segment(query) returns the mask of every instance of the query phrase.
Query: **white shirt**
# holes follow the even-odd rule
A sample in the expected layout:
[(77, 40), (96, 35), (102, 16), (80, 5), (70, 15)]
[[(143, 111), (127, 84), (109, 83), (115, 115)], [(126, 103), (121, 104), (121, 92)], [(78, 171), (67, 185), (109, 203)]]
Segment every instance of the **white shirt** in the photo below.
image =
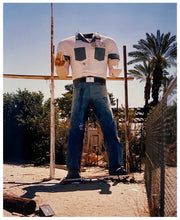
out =
[[(119, 54), (117, 46), (115, 42), (112, 38), (101, 35), (97, 33), (90, 34), (84, 35), (86, 34), (77, 33), (76, 35), (63, 40), (59, 42), (57, 49), (57, 53), (62, 52), (65, 57), (65, 59), (70, 61), (70, 63), (72, 71), (72, 77), (73, 79), (80, 78), (86, 76), (93, 76), (105, 78), (107, 77), (108, 58), (113, 59), (119, 60)], [(91, 37), (90, 39), (88, 38)]]

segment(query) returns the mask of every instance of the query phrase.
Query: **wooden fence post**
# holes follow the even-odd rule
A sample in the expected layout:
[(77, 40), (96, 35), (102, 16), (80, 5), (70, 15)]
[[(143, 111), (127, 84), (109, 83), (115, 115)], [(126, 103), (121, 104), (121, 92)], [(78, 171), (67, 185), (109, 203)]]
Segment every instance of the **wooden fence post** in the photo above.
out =
[(125, 133), (126, 149), (126, 170), (128, 174), (130, 171), (130, 166), (129, 161), (130, 157), (129, 148), (129, 123), (128, 106), (128, 93), (127, 76), (127, 67), (126, 50), (126, 46), (123, 46), (123, 50), (124, 66), (124, 80), (125, 96)]
[(50, 131), (50, 165), (50, 178), (54, 178), (55, 172), (55, 124), (54, 107), (54, 53), (53, 36), (53, 5), (51, 2), (51, 91), (51, 114)]

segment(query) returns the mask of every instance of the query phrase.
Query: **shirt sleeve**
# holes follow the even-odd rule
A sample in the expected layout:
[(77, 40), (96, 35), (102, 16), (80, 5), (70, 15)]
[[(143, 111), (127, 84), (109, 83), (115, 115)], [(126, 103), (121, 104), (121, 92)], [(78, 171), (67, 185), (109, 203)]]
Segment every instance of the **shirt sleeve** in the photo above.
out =
[(119, 53), (116, 43), (113, 39), (109, 39), (108, 46), (108, 58), (113, 59), (120, 59), (119, 54)]
[(68, 44), (64, 41), (60, 41), (57, 47), (57, 53), (60, 52), (62, 52), (63, 56), (64, 54), (65, 60), (69, 60), (70, 62), (70, 51), (68, 47)]

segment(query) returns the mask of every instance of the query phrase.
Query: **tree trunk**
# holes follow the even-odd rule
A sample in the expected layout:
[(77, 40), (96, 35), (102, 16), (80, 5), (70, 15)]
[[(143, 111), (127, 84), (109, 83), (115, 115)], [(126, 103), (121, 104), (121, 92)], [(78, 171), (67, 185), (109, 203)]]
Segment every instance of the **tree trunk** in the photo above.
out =
[(37, 203), (33, 200), (26, 198), (19, 197), (14, 195), (9, 195), (5, 193), (3, 195), (3, 208), (10, 212), (14, 212), (21, 213), (25, 215), (28, 215), (33, 213), (34, 211), (35, 213), (36, 204)]
[(158, 104), (159, 92), (159, 88), (161, 87), (162, 75), (162, 69), (160, 65), (156, 65), (154, 70), (153, 73), (153, 78), (152, 93), (152, 97), (153, 99), (152, 106), (156, 106)]
[(145, 107), (148, 107), (149, 106), (148, 101), (150, 99), (150, 95), (151, 81), (149, 76), (146, 81), (146, 83), (144, 91), (145, 105)]

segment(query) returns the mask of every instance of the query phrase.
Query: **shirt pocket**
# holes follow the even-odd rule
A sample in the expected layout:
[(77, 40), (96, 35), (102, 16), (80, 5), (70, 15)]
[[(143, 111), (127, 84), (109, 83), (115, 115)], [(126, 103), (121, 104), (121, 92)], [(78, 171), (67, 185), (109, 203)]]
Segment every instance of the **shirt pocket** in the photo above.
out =
[(105, 54), (105, 48), (95, 47), (95, 54), (94, 58), (99, 61), (100, 61), (104, 60)]
[(74, 48), (75, 58), (75, 60), (80, 61), (82, 61), (86, 59), (86, 54), (85, 47), (80, 47), (78, 48)]

